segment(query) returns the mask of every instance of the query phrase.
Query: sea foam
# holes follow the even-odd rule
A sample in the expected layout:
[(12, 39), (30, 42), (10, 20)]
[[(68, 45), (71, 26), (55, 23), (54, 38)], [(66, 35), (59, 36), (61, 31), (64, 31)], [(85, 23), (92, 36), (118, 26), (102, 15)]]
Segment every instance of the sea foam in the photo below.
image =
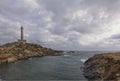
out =
[(79, 59), (82, 60), (80, 61), (84, 63), (87, 59), (88, 61), (88, 58)]

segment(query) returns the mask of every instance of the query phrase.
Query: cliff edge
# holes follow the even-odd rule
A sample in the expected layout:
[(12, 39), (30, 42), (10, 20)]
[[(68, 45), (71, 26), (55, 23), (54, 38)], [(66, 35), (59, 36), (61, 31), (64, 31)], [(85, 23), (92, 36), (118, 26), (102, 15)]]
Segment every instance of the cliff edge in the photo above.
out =
[(90, 58), (84, 63), (84, 67), (83, 74), (89, 81), (120, 81), (120, 52), (118, 53), (112, 53), (98, 54)]
[(0, 46), (0, 64), (5, 63), (14, 62), (18, 60), (26, 59), (27, 58), (41, 56), (54, 55), (52, 56), (57, 55), (61, 55), (62, 53), (62, 51), (58, 51), (48, 48), (43, 47), (39, 45), (30, 43), (26, 43), (23, 45), (18, 44), (18, 42), (12, 42), (14, 43), (10, 43), (3, 45)]

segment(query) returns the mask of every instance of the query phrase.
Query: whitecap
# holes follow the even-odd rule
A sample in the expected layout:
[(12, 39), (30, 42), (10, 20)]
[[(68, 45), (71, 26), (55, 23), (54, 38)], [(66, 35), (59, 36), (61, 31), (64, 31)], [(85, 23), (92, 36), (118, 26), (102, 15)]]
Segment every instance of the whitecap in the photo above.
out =
[(66, 54), (68, 52), (64, 51), (63, 54)]
[(88, 60), (88, 58), (79, 59), (81, 60), (81, 62), (85, 63), (84, 62)]
[(69, 55), (63, 55), (66, 57), (71, 56)]

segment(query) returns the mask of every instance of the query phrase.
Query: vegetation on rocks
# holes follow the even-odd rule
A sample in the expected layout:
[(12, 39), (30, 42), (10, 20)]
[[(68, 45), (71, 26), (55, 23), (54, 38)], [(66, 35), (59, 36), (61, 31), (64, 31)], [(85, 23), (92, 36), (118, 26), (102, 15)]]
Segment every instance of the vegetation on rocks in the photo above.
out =
[(39, 45), (30, 43), (27, 43), (23, 45), (18, 43), (19, 42), (12, 42), (14, 43), (10, 43), (0, 46), (0, 65), (2, 63), (6, 63), (13, 62), (19, 60), (28, 58), (33, 57), (41, 56), (54, 55), (59, 55), (63, 52), (61, 51), (59, 51), (48, 48), (43, 47)]

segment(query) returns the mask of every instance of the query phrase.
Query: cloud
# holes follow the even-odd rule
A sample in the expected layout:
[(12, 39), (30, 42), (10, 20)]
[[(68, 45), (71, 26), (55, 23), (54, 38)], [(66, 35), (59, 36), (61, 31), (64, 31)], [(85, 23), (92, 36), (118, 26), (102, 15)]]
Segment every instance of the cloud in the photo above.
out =
[(120, 39), (120, 34), (118, 34), (111, 36), (110, 39), (116, 39), (114, 40), (119, 39)]
[(4, 44), (5, 43), (15, 41), (19, 38), (19, 29), (21, 25), (23, 25), (25, 30), (25, 37), (28, 41), (29, 42), (41, 44), (42, 42), (42, 45), (56, 49), (73, 50), (91, 50), (114, 49), (118, 49), (120, 48), (118, 39), (119, 39), (120, 15), (120, 1), (118, 0), (67, 0), (13, 0), (2, 0), (0, 4), (0, 38), (0, 43)]

